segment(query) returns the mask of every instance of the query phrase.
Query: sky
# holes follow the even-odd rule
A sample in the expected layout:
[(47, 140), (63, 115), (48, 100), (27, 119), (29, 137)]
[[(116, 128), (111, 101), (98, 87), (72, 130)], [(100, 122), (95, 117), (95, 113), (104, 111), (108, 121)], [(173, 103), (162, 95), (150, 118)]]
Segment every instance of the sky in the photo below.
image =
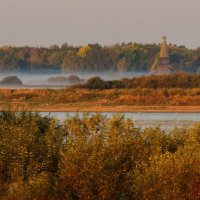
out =
[(200, 0), (0, 0), (0, 46), (6, 45), (19, 46), (49, 46), (55, 44), (59, 45), (66, 43), (76, 46), (97, 43), (104, 45), (110, 45), (123, 42), (154, 43), (160, 43), (163, 33), (167, 36), (168, 43), (174, 43), (178, 45), (184, 45), (189, 48), (196, 48), (200, 46)]

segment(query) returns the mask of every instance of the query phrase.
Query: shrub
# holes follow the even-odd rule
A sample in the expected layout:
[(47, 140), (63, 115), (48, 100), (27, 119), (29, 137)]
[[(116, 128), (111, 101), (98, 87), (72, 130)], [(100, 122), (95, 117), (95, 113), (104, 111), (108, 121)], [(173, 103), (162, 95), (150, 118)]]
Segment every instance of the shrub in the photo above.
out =
[(0, 81), (0, 84), (3, 85), (22, 85), (23, 84), (21, 80), (16, 76), (9, 76), (7, 77), (6, 77)]
[(49, 83), (68, 83), (68, 78), (66, 77), (61, 76), (59, 77), (50, 77), (48, 80)]
[(50, 77), (48, 80), (49, 83), (66, 84), (79, 84), (83, 82), (84, 80), (79, 78), (77, 75), (71, 75), (68, 77), (61, 76), (59, 77)]
[(69, 82), (74, 83), (78, 83), (82, 81), (82, 79), (81, 79), (76, 75), (71, 75), (67, 78)]
[(122, 88), (126, 87), (125, 86), (124, 83), (120, 80), (115, 80), (111, 81), (107, 81), (107, 86), (108, 84), (109, 89)]
[(43, 117), (37, 113), (24, 112), (20, 113), (10, 112), (0, 112), (0, 199), (4, 200), (15, 199), (45, 199), (49, 200), (70, 199), (84, 199), (88, 200), (95, 199), (122, 199), (126, 200), (131, 199), (144, 199), (148, 200), (155, 199), (190, 199), (199, 200), (200, 178), (200, 124), (188, 129), (176, 129), (167, 134), (159, 128), (148, 128), (143, 130), (135, 127), (132, 120), (126, 119), (120, 115), (116, 115), (110, 118), (105, 117), (99, 114), (90, 115), (86, 114), (81, 117), (78, 114), (73, 117), (67, 117), (64, 123), (60, 124), (54, 118), (48, 117)]
[(86, 84), (88, 89), (101, 89), (99, 90), (107, 89), (108, 87), (107, 83), (102, 79), (99, 77), (93, 77), (89, 79), (88, 80)]

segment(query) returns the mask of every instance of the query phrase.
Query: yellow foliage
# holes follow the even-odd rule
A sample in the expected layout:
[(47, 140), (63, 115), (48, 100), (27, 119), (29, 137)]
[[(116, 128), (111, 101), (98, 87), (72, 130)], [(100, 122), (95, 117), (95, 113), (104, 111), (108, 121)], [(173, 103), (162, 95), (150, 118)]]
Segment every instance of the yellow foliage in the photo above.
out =
[(77, 54), (79, 57), (84, 57), (82, 58), (86, 57), (88, 53), (91, 49), (92, 48), (88, 45), (86, 46), (84, 46), (80, 48)]
[(15, 199), (19, 200), (30, 199), (83, 199), (87, 200), (100, 199), (112, 200), (113, 199), (134, 199), (138, 200), (143, 199), (149, 200), (153, 199), (157, 200), (164, 199), (199, 200), (200, 178), (200, 125), (198, 124), (192, 128), (188, 129), (176, 129), (167, 134), (159, 128), (148, 128), (143, 130), (134, 126), (134, 122), (121, 115), (116, 115), (110, 118), (97, 114), (84, 114), (83, 116), (67, 117), (63, 124), (59, 124), (55, 119), (48, 117), (42, 117), (37, 113), (22, 113), (0, 112), (0, 199), (7, 200)]

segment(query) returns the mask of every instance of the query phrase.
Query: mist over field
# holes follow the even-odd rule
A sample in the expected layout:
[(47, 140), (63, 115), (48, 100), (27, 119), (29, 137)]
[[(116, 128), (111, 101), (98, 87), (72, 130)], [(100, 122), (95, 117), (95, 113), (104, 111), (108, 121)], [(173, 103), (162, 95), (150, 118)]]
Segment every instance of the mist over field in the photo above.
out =
[[(68, 86), (76, 84), (76, 82), (67, 82), (63, 83), (58, 81), (59, 82), (49, 82), (47, 81), (51, 78), (68, 77), (74, 75), (78, 76), (84, 82), (86, 82), (89, 78), (98, 76), (99, 77), (106, 81), (109, 80), (119, 80), (125, 78), (139, 77), (140, 76), (148, 75), (151, 73), (143, 72), (128, 72), (124, 73), (116, 72), (76, 72), (65, 72), (61, 73), (57, 72), (52, 73), (52, 71), (47, 71), (46, 73), (42, 72), (41, 73), (37, 72), (29, 73), (24, 72), (20, 72), (14, 73), (15, 72), (5, 73), (0, 73), (0, 80), (10, 76), (16, 76), (22, 81), (23, 85), (19, 87), (41, 87), (45, 88), (46, 87), (50, 87), (56, 85), (61, 87), (66, 86)], [(10, 86), (6, 86), (7, 87), (11, 88), (15, 88), (17, 86), (15, 85), (8, 85)], [(6, 87), (4, 86), (0, 86), (1, 87)]]

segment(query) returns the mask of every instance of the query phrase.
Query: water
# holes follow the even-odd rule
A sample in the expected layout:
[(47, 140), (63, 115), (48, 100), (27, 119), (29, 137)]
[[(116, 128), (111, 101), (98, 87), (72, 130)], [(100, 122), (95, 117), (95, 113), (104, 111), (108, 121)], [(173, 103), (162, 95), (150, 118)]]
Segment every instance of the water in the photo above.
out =
[[(120, 113), (126, 117), (124, 118), (128, 118), (133, 120), (136, 127), (146, 128), (149, 127), (155, 127), (159, 126), (164, 130), (169, 131), (176, 127), (179, 128), (187, 128), (192, 126), (197, 123), (200, 123), (200, 113), (146, 113), (135, 112), (131, 113)], [(59, 121), (64, 121), (67, 115), (70, 116), (74, 116), (78, 113), (74, 112), (50, 112), (52, 113), (46, 112), (42, 112), (41, 114), (45, 116), (48, 115), (56, 117)], [(102, 112), (101, 114), (108, 117), (109, 118), (116, 113), (109, 112)], [(79, 112), (79, 115), (82, 116), (84, 112)], [(90, 113), (93, 114), (95, 113)]]

